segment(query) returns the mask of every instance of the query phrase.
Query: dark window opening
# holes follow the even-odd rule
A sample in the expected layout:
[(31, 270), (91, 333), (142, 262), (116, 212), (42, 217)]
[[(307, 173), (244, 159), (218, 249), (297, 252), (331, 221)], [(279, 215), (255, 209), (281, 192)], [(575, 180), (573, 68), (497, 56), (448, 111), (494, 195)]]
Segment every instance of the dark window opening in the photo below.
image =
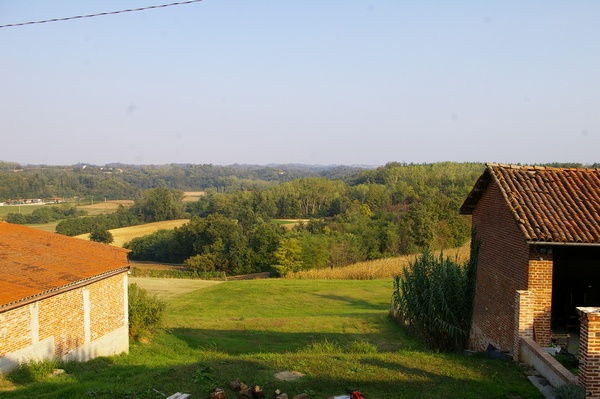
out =
[(563, 245), (553, 247), (553, 270), (552, 293), (552, 327), (553, 331), (579, 332), (579, 319), (576, 309), (578, 307), (600, 307), (600, 247)]

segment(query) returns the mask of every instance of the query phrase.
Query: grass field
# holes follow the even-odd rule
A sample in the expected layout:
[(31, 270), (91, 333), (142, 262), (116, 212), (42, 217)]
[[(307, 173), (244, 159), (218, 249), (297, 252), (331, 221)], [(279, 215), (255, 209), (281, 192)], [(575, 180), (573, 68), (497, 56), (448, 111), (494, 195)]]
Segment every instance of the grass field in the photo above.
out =
[(213, 286), (214, 285), (222, 283), (222, 281), (192, 280), (193, 279), (172, 279), (168, 280), (155, 278), (138, 278), (130, 277), (128, 282), (134, 283), (165, 300), (169, 300), (175, 297), (197, 290)]
[(60, 222), (57, 221), (48, 223), (40, 224), (29, 224), (25, 226), (32, 228), (33, 228), (44, 231), (50, 232), (54, 232), (56, 231), (56, 227), (59, 223)]
[[(180, 219), (176, 220), (172, 220), (152, 223), (109, 230), (113, 234), (114, 241), (111, 245), (122, 247), (125, 243), (130, 241), (134, 238), (150, 234), (159, 230), (164, 229), (170, 230), (180, 226), (188, 222), (190, 219)], [(89, 240), (89, 233), (75, 236), (77, 238)]]
[[(66, 374), (18, 386), (7, 380), (0, 380), (0, 398), (141, 398), (162, 399), (176, 392), (191, 393), (193, 398), (206, 398), (214, 385), (224, 388), (228, 398), (238, 398), (228, 385), (237, 378), (249, 385), (259, 384), (268, 396), (277, 388), (291, 396), (307, 391), (313, 399), (323, 399), (344, 393), (345, 387), (359, 388), (368, 399), (419, 398), (458, 398), (535, 399), (543, 397), (528, 381), (515, 363), (476, 355), (430, 353), (405, 334), (387, 315), (392, 286), (391, 279), (363, 281), (321, 280), (282, 280), (278, 279), (224, 282), (207, 286), (201, 281), (168, 280), (148, 282), (137, 280), (140, 285), (158, 293), (168, 301), (164, 328), (147, 343), (131, 342), (129, 355), (98, 359), (85, 363), (69, 363), (62, 365)], [(303, 373), (303, 377), (294, 381), (280, 381), (274, 375), (282, 371)]]
[[(95, 204), (83, 205), (79, 205), (78, 208), (86, 211), (91, 216), (115, 212), (119, 205), (128, 206), (132, 205), (134, 201), (128, 200), (111, 200), (113, 201), (99, 202)], [(0, 206), (0, 220), (5, 220), (8, 213), (14, 213), (31, 214), (36, 209), (51, 206), (61, 206), (54, 204), (39, 205), (37, 204), (29, 204), (23, 205)], [(30, 227), (39, 228), (40, 225), (30, 225)], [(45, 228), (40, 228), (45, 230)], [(59, 222), (55, 222), (55, 224)]]
[(189, 192), (184, 192), (184, 197), (182, 201), (185, 202), (193, 202), (198, 201), (201, 197), (205, 195), (205, 191), (187, 191)]
[(271, 221), (275, 224), (276, 224), (280, 225), (289, 230), (290, 230), (301, 223), (306, 223), (310, 220), (308, 219), (274, 219)]
[(113, 213), (117, 210), (120, 205), (127, 207), (133, 205), (134, 201), (132, 200), (109, 200), (111, 201), (98, 202), (93, 204), (85, 205), (79, 205), (78, 209), (86, 210), (89, 216), (93, 216), (102, 214)]
[(5, 205), (0, 207), (0, 220), (6, 220), (6, 216), (10, 213), (20, 213), (26, 215), (30, 214), (36, 209), (44, 207), (49, 205), (26, 204), (28, 205), (11, 205), (9, 206)]

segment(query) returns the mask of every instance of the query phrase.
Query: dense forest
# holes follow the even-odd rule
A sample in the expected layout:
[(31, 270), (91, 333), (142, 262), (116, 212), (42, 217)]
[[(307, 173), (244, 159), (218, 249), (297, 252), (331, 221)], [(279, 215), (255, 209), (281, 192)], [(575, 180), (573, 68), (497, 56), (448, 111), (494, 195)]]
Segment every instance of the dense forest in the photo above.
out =
[[(444, 163), (412, 164), (390, 163), (377, 168), (335, 166), (313, 167), (298, 165), (270, 166), (243, 166), (181, 165), (147, 166), (109, 165), (103, 167), (80, 165), (69, 167), (22, 167), (16, 164), (0, 163), (0, 200), (19, 198), (88, 197), (135, 200), (134, 206), (120, 209), (111, 215), (81, 217), (77, 212), (64, 210), (65, 218), (57, 225), (57, 233), (74, 235), (100, 228), (108, 229), (162, 220), (190, 218), (190, 222), (177, 229), (135, 239), (128, 244), (132, 259), (184, 263), (197, 272), (220, 271), (231, 275), (263, 271), (270, 271), (281, 274), (308, 268), (338, 267), (356, 262), (419, 252), (427, 248), (440, 249), (461, 246), (470, 238), (470, 218), (457, 213), (461, 205), (485, 167), (482, 163)], [(183, 191), (202, 190), (206, 193), (198, 202), (182, 203)], [(293, 228), (285, 228), (276, 221), (284, 219), (303, 220)], [(54, 214), (60, 215), (59, 209), (54, 208)]]
[(180, 164), (158, 165), (135, 165), (113, 164), (98, 166), (83, 164), (69, 166), (21, 165), (9, 162), (0, 162), (0, 202), (22, 199), (50, 199), (54, 198), (99, 200), (136, 199), (140, 197), (145, 189), (162, 187), (186, 191), (211, 189), (220, 192), (242, 189), (261, 188), (304, 177), (321, 176), (330, 179), (350, 179), (364, 169), (359, 167), (335, 166), (276, 165), (270, 166), (236, 165), (227, 166)]

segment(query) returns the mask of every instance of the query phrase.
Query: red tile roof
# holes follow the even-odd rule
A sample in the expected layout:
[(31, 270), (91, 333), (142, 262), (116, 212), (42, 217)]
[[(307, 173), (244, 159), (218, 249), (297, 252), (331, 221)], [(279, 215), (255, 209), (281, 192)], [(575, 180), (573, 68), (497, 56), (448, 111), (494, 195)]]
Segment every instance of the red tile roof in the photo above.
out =
[(0, 221), (0, 311), (4, 307), (81, 283), (129, 268), (128, 250), (99, 243), (92, 242)]
[(460, 209), (461, 214), (471, 214), (483, 192), (492, 180), (498, 185), (507, 205), (528, 242), (600, 244), (600, 169), (536, 167), (493, 164), (487, 164), (487, 168), (477, 182)]

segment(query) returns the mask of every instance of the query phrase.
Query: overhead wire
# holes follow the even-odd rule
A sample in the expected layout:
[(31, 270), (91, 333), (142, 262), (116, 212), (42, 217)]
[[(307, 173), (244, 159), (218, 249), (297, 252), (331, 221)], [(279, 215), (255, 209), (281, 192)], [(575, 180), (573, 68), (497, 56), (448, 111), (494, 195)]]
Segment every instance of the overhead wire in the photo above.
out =
[(73, 17), (56, 18), (45, 20), (32, 21), (19, 23), (0, 25), (0, 28), (16, 27), (28, 25), (39, 24), (54, 22), (65, 21), (77, 19), (88, 18), (111, 15), (119, 14), (123, 13), (143, 11), (152, 9), (165, 8), (167, 7), (185, 5), (200, 2), (203, 0), (188, 0), (186, 1), (176, 2), (172, 3), (148, 6), (144, 7), (99, 13), (94, 14), (71, 16)]

